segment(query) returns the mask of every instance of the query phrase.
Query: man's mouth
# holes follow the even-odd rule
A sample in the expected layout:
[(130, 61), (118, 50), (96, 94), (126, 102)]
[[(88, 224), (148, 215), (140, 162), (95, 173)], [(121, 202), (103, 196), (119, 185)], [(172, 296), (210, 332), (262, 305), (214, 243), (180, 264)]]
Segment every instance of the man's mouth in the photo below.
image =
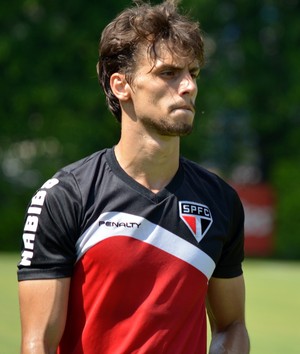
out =
[(190, 105), (186, 105), (179, 107), (179, 109), (183, 109), (192, 111), (193, 113), (194, 111), (194, 107), (193, 107)]
[(173, 110), (180, 110), (180, 109), (184, 110), (188, 110), (192, 112), (193, 113), (195, 113), (195, 105), (191, 103), (192, 104), (188, 105), (190, 104), (180, 105), (173, 107)]

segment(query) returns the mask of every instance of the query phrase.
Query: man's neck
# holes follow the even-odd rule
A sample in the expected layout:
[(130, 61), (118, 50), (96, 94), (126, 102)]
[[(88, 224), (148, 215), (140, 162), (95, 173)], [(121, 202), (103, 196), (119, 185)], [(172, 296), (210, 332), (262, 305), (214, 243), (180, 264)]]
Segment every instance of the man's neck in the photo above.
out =
[(126, 173), (139, 183), (155, 193), (159, 192), (162, 189), (170, 182), (178, 170), (179, 164), (179, 137), (157, 137), (154, 139), (149, 136), (144, 136), (134, 137), (125, 135), (127, 136), (122, 136), (115, 150), (116, 157), (120, 165)]

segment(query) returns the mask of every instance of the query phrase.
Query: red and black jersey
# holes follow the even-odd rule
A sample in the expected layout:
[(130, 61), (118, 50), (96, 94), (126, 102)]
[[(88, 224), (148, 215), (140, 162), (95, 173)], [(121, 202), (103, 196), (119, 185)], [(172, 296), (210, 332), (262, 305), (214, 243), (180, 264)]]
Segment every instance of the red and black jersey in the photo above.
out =
[(92, 354), (167, 353), (206, 354), (206, 323), (205, 300), (209, 280), (211, 276), (226, 278), (238, 276), (242, 273), (241, 263), (243, 259), (243, 231), (244, 217), (242, 205), (235, 191), (220, 178), (187, 159), (181, 158), (179, 169), (170, 183), (158, 193), (153, 193), (126, 174), (116, 160), (113, 148), (98, 152), (64, 168), (42, 186), (32, 199), (28, 209), (24, 228), (22, 257), (18, 267), (18, 280), (72, 277), (66, 326), (58, 351), (61, 354), (78, 353)]

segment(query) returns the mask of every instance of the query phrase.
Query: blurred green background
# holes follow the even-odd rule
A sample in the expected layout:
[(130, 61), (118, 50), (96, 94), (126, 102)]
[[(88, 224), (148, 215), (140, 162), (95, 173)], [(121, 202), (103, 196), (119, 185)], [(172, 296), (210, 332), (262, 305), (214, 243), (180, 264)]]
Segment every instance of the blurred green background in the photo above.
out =
[[(276, 196), (276, 241), (274, 257), (300, 259), (300, 220), (299, 213), (300, 187), (300, 84), (300, 5), (298, 0), (273, 1), (241, 0), (232, 1), (212, 0), (182, 0), (181, 7), (199, 21), (204, 32), (206, 47), (206, 65), (200, 76), (195, 129), (194, 134), (182, 140), (182, 151), (184, 155), (216, 171), (231, 182), (249, 184), (266, 183), (274, 189)], [(59, 168), (98, 150), (116, 143), (119, 136), (119, 125), (107, 110), (104, 97), (98, 84), (95, 70), (98, 42), (102, 29), (117, 13), (130, 4), (130, 0), (100, 1), (67, 0), (63, 1), (13, 0), (0, 3), (0, 91), (0, 114), (1, 118), (0, 141), (0, 251), (11, 251), (19, 248), (25, 208), (35, 190)]]

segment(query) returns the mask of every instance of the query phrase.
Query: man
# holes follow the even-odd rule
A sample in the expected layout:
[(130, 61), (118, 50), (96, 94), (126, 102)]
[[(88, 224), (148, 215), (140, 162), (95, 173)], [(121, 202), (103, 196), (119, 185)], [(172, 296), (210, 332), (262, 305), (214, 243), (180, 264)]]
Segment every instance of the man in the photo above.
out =
[(126, 10), (107, 26), (100, 41), (98, 70), (99, 80), (105, 91), (109, 107), (121, 124), (121, 139), (115, 147), (98, 152), (61, 170), (51, 179), (45, 183), (33, 198), (27, 212), (23, 237), (23, 250), (18, 272), (22, 333), (22, 354), (50, 353), (121, 354), (137, 353), (206, 354), (206, 305), (212, 329), (211, 354), (231, 353), (244, 354), (250, 352), (244, 316), (245, 291), (241, 265), (243, 258), (243, 210), (237, 194), (221, 179), (179, 155), (180, 137), (191, 132), (193, 124), (197, 91), (196, 79), (203, 63), (203, 43), (198, 25), (178, 13), (175, 2), (170, 0), (155, 6), (143, 3)]

